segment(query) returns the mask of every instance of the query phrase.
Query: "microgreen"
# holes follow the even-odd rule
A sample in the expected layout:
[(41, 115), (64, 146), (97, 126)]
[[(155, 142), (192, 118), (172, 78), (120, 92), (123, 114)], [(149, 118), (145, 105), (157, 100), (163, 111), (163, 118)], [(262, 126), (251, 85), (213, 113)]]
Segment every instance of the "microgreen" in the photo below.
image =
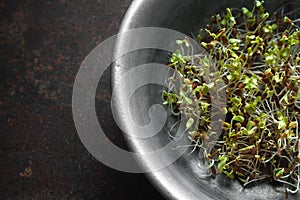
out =
[[(195, 147), (204, 148), (205, 140), (210, 137), (208, 133), (212, 116), (210, 91), (214, 89), (220, 80), (216, 80), (206, 84), (202, 77), (209, 75), (208, 70), (211, 64), (210, 60), (214, 59), (219, 73), (226, 86), (222, 88), (226, 91), (227, 107), (219, 109), (226, 114), (226, 119), (223, 123), (223, 131), (216, 144), (214, 152), (203, 152), (204, 156), (211, 170), (215, 162), (219, 173), (223, 173), (229, 178), (235, 178), (241, 181), (244, 186), (256, 181), (266, 179), (284, 183), (290, 186), (286, 191), (294, 193), (299, 191), (300, 179), (300, 136), (299, 132), (300, 110), (300, 64), (299, 41), (300, 37), (299, 20), (293, 20), (290, 16), (278, 15), (266, 12), (263, 1), (255, 0), (253, 9), (243, 7), (238, 14), (228, 7), (222, 14), (217, 14), (211, 17), (210, 23), (207, 27), (200, 30), (198, 36), (199, 44), (208, 51), (208, 55), (195, 61), (185, 55), (184, 47), (190, 48), (189, 42), (185, 39), (176, 41), (181, 49), (172, 55), (169, 66), (177, 70), (182, 77), (183, 83), (177, 96), (169, 90), (163, 93), (164, 104), (168, 105), (174, 114), (183, 114), (189, 117), (186, 126), (193, 141), (197, 141)], [(199, 105), (199, 111), (193, 110), (193, 105)], [(199, 124), (195, 124), (193, 117), (199, 118)]]

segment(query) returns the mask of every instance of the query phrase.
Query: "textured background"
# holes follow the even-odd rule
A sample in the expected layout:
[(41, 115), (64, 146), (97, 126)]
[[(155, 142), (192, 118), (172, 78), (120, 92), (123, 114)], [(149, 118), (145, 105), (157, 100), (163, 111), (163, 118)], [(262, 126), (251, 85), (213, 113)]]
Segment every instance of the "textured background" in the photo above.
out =
[[(0, 80), (0, 199), (95, 199), (108, 200), (163, 199), (160, 196), (143, 175), (129, 174), (119, 172), (109, 168), (96, 161), (85, 149), (78, 138), (72, 117), (71, 106), (72, 86), (78, 69), (85, 56), (99, 43), (117, 32), (121, 21), (132, 0), (29, 0), (0, 0), (0, 61), (1, 65)], [(114, 123), (110, 111), (110, 72), (108, 71), (99, 83), (105, 85), (105, 90), (97, 92), (97, 107), (99, 120), (110, 139), (120, 146), (126, 148), (119, 130)], [(31, 169), (32, 173), (27, 170), (27, 176), (23, 176), (26, 168)]]

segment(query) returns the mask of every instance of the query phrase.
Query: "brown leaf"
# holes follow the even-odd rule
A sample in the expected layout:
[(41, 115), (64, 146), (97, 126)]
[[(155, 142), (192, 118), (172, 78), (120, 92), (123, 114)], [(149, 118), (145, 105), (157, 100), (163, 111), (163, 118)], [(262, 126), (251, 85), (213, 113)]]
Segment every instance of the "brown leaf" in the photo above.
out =
[(32, 171), (31, 167), (27, 167), (24, 171), (25, 172), (20, 172), (19, 175), (21, 177), (30, 177), (32, 175)]

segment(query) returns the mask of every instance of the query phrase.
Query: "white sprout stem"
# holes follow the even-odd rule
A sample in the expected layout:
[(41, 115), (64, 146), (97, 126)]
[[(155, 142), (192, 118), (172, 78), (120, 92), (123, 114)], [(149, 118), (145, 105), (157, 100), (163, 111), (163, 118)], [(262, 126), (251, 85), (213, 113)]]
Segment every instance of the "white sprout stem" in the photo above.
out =
[[(293, 193), (294, 194), (298, 192), (299, 190), (300, 180), (300, 176), (298, 173), (297, 181), (297, 185), (295, 190), (290, 190), (289, 188), (285, 189), (289, 192)], [(294, 184), (293, 186), (295, 187)]]
[(271, 177), (269, 176), (262, 176), (259, 178), (248, 181), (243, 184), (244, 187), (253, 182), (255, 182)]

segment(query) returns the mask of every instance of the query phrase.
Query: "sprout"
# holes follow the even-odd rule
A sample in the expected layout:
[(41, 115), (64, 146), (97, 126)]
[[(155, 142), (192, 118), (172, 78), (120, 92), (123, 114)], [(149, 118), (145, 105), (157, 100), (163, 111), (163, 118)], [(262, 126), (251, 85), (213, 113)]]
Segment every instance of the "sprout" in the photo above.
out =
[(192, 118), (191, 118), (187, 121), (186, 126), (186, 130), (190, 129), (194, 123), (194, 119)]
[[(208, 55), (194, 60), (185, 55), (184, 47), (191, 48), (187, 39), (175, 41), (181, 49), (171, 55), (169, 66), (178, 71), (183, 82), (177, 95), (169, 91), (163, 92), (163, 104), (167, 104), (174, 115), (182, 114), (187, 116), (186, 129), (194, 142), (194, 148), (205, 148), (206, 141), (214, 135), (207, 132), (211, 130), (210, 123), (214, 114), (212, 111), (210, 91), (216, 87), (221, 80), (227, 85), (219, 90), (226, 90), (227, 107), (219, 107), (218, 111), (226, 114), (226, 120), (222, 121), (223, 129), (221, 136), (215, 140), (216, 144), (212, 152), (203, 151), (203, 156), (206, 160), (213, 175), (217, 175), (216, 169), (230, 179), (235, 178), (241, 181), (244, 186), (259, 180), (274, 180), (290, 186), (286, 191), (293, 193), (299, 192), (300, 178), (300, 136), (299, 132), (300, 110), (300, 60), (299, 45), (300, 33), (298, 19), (294, 20), (288, 16), (284, 16), (284, 8), (280, 16), (275, 16), (266, 12), (262, 1), (255, 0), (253, 10), (243, 7), (239, 13), (234, 12), (228, 7), (223, 14), (217, 14), (211, 17), (210, 23), (207, 27), (200, 30), (198, 36), (199, 43), (206, 49)], [(208, 77), (212, 58), (218, 70), (215, 74), (219, 74), (220, 78), (207, 83), (203, 80), (204, 76)], [(194, 121), (195, 116), (199, 119), (199, 125)], [(194, 109), (195, 105), (199, 106), (199, 111)], [(178, 79), (171, 77), (172, 82)], [(193, 66), (202, 66), (199, 69)]]

